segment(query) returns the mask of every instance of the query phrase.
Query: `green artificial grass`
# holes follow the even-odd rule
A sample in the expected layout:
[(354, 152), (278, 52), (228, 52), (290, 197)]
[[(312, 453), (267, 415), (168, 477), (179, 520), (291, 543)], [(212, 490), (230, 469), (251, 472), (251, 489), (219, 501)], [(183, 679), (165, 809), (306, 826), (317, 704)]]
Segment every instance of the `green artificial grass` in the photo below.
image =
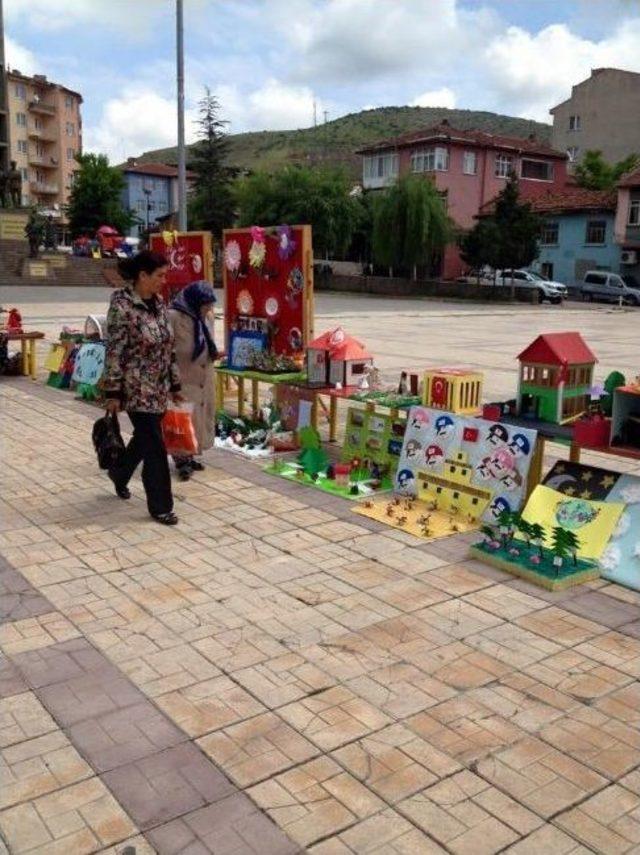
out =
[(393, 491), (393, 480), (388, 476), (383, 476), (381, 480), (381, 488), (371, 492), (360, 492), (352, 496), (350, 490), (353, 483), (358, 484), (360, 479), (356, 479), (347, 486), (337, 484), (335, 480), (328, 479), (324, 474), (320, 473), (315, 481), (305, 472), (301, 477), (297, 474), (300, 470), (299, 466), (289, 461), (276, 461), (266, 466), (264, 471), (269, 473), (303, 485), (312, 487), (342, 498), (357, 501), (369, 496)]

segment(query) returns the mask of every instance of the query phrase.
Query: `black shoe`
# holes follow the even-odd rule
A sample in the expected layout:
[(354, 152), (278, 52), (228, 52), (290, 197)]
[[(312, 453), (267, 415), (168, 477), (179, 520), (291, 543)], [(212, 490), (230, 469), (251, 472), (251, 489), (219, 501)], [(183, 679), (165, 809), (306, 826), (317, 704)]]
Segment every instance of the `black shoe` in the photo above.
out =
[(152, 515), (152, 518), (159, 523), (163, 525), (172, 526), (177, 525), (179, 520), (176, 514), (172, 512), (168, 512), (168, 513), (156, 515)]
[(191, 476), (192, 472), (190, 467), (186, 466), (182, 466), (178, 468), (177, 472), (179, 480), (185, 482), (189, 480)]
[(204, 471), (205, 467), (205, 465), (199, 461), (193, 459), (190, 464), (192, 472), (193, 471)]
[(108, 472), (108, 476), (113, 483), (115, 488), (116, 495), (123, 500), (127, 500), (131, 498), (131, 493), (127, 486), (119, 486), (115, 480), (111, 472)]

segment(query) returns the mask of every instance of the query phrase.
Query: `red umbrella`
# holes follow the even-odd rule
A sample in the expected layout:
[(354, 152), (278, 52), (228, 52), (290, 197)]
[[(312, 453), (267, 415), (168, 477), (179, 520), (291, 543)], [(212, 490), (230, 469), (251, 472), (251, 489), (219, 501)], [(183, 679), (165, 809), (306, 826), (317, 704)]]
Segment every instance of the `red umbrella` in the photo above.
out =
[(103, 225), (97, 230), (97, 234), (104, 235), (113, 235), (117, 236), (119, 234), (117, 230), (112, 227), (107, 225)]

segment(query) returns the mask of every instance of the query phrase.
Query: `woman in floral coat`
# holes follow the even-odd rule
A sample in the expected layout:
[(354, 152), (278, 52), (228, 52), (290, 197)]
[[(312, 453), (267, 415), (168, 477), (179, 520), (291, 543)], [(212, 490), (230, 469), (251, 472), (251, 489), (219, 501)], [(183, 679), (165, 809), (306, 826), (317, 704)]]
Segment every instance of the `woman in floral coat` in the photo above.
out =
[(109, 476), (114, 483), (117, 495), (123, 499), (131, 498), (128, 484), (139, 463), (143, 463), (142, 476), (149, 512), (154, 519), (165, 525), (174, 525), (179, 521), (174, 512), (169, 467), (160, 424), (170, 399), (181, 402), (179, 375), (174, 349), (172, 331), (166, 307), (159, 294), (165, 284), (167, 263), (163, 255), (145, 250), (130, 259), (123, 259), (119, 265), (120, 273), (130, 284), (112, 294), (107, 320), (106, 360), (104, 382), (108, 413), (126, 411), (133, 425), (133, 436), (118, 467), (109, 471)]

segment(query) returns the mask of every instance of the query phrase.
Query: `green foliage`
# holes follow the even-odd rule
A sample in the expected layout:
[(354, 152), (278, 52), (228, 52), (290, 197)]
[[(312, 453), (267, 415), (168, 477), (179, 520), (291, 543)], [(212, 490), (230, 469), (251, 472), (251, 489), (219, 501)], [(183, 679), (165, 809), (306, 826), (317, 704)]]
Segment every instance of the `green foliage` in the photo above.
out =
[(298, 442), (302, 450), (313, 449), (317, 449), (321, 448), (321, 440), (318, 431), (311, 426), (306, 426), (298, 429), (297, 434)]
[(353, 185), (343, 170), (335, 169), (288, 166), (272, 174), (260, 172), (239, 181), (236, 193), (240, 226), (260, 225), (275, 226), (282, 223), (297, 224), (310, 224), (313, 228), (313, 244), (317, 254), (341, 255), (349, 246), (356, 228), (360, 227), (365, 216), (360, 198), (349, 195)]
[(542, 559), (544, 554), (543, 551), (543, 546), (545, 538), (545, 529), (540, 523), (532, 523), (530, 526), (530, 536), (532, 541), (538, 545), (540, 557)]
[(67, 213), (72, 233), (74, 237), (84, 233), (94, 233), (101, 225), (110, 225), (121, 233), (125, 233), (137, 219), (133, 214), (122, 207), (121, 196), (125, 183), (124, 175), (118, 168), (109, 166), (108, 158), (103, 154), (77, 154), (76, 160), (80, 168), (76, 173), (67, 208)]
[(479, 269), (486, 265), (495, 269), (498, 265), (496, 252), (499, 242), (499, 234), (498, 227), (493, 219), (483, 218), (469, 231), (461, 235), (459, 244), (463, 261), (473, 269)]
[(588, 150), (580, 163), (576, 165), (574, 173), (577, 183), (582, 187), (597, 190), (613, 190), (620, 179), (624, 174), (636, 168), (640, 162), (640, 155), (632, 154), (614, 164), (610, 164), (606, 162), (600, 150)]
[(432, 182), (421, 177), (411, 175), (403, 178), (376, 198), (373, 210), (373, 227), (372, 244), (374, 260), (380, 265), (397, 268), (410, 269), (431, 264), (434, 255), (442, 250), (451, 237), (452, 229), (442, 198)]
[(560, 526), (555, 526), (552, 532), (552, 551), (554, 555), (562, 560), (569, 554), (572, 555), (574, 564), (577, 564), (577, 554), (580, 544), (578, 537), (571, 531)]
[(494, 540), (495, 536), (495, 532), (492, 526), (486, 525), (481, 526), (480, 532), (484, 535), (485, 540), (490, 541)]
[(234, 204), (231, 186), (234, 172), (226, 165), (229, 145), (225, 129), (227, 123), (219, 118), (219, 104), (208, 88), (205, 88), (205, 95), (199, 103), (199, 118), (197, 122), (199, 129), (199, 140), (191, 147), (189, 167), (195, 174), (194, 191), (189, 203), (189, 222), (191, 228), (210, 231), (216, 236), (220, 235), (223, 228), (233, 224)]
[(528, 545), (529, 545), (532, 537), (532, 527), (530, 523), (526, 520), (520, 516), (517, 518), (516, 527), (519, 533), (523, 535)]

